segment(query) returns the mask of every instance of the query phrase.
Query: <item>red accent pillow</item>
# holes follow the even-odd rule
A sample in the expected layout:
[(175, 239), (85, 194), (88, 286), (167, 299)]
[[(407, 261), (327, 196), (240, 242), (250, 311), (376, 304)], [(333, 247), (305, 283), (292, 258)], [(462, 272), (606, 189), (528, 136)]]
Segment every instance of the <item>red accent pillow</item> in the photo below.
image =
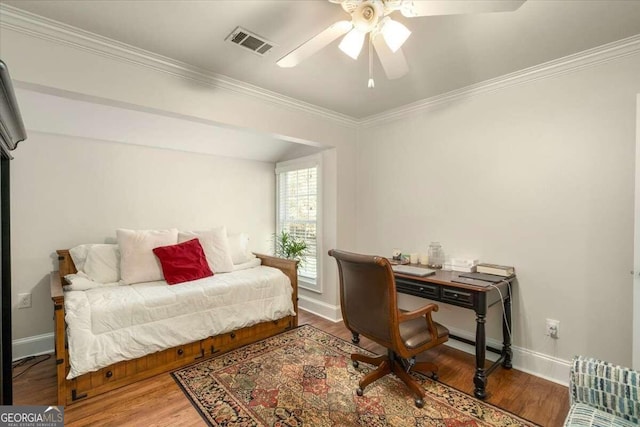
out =
[(211, 276), (214, 274), (209, 267), (202, 247), (198, 238), (174, 245), (157, 247), (152, 250), (159, 260), (161, 264), (165, 280), (170, 285), (178, 284)]

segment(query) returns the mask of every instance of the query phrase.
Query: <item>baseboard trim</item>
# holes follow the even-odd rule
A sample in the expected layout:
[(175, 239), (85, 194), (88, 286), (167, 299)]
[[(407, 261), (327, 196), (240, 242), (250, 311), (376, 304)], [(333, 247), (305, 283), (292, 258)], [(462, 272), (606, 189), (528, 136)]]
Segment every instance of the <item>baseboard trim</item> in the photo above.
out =
[(333, 322), (338, 322), (342, 320), (342, 316), (340, 306), (332, 305), (326, 303), (310, 297), (299, 295), (299, 299), (298, 304), (299, 308)]
[(38, 335), (29, 337), (16, 339), (12, 341), (12, 356), (13, 362), (29, 356), (39, 356), (37, 355), (52, 353), (54, 350), (54, 333), (48, 333), (46, 334)]
[[(544, 379), (563, 385), (568, 386), (569, 377), (571, 362), (566, 360), (554, 357), (527, 349), (515, 346), (512, 346), (513, 356), (512, 362), (513, 368)], [(475, 347), (457, 340), (450, 339), (445, 345), (471, 354), (475, 354)], [(450, 333), (461, 337), (475, 341), (475, 335), (467, 331), (449, 327)], [(488, 338), (487, 345), (497, 348), (502, 348), (502, 342)], [(486, 359), (493, 361), (497, 360), (499, 356), (494, 352), (486, 351)]]

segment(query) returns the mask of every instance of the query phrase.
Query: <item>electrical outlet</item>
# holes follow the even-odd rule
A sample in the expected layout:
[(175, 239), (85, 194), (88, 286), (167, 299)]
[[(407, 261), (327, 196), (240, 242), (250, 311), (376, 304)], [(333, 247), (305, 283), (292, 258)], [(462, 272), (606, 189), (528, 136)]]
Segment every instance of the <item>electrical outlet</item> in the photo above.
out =
[(550, 338), (558, 339), (559, 337), (559, 323), (561, 323), (557, 320), (551, 319), (546, 319), (546, 324), (545, 335), (552, 337)]
[(25, 308), (30, 308), (32, 305), (31, 297), (31, 293), (21, 293), (23, 294), (18, 294), (18, 303), (17, 307), (20, 309)]

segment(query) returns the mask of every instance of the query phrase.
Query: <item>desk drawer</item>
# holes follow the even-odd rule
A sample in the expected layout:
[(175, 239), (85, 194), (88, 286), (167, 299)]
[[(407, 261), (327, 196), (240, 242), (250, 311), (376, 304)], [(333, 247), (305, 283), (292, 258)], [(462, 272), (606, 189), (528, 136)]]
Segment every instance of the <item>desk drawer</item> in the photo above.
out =
[(462, 290), (451, 288), (443, 287), (442, 292), (442, 301), (461, 306), (472, 308), (474, 307), (473, 294)]
[(435, 300), (440, 300), (440, 290), (438, 286), (423, 282), (418, 283), (413, 281), (398, 278), (396, 281), (396, 286), (399, 292)]

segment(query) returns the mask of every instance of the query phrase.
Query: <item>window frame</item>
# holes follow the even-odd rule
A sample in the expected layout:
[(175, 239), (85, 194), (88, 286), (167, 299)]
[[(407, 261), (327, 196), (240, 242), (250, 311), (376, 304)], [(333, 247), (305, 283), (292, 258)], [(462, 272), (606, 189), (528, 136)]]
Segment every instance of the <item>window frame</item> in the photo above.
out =
[(312, 279), (302, 276), (298, 272), (298, 283), (299, 287), (313, 292), (319, 293), (323, 293), (322, 278), (322, 227), (323, 196), (322, 185), (322, 158), (320, 154), (300, 158), (276, 163), (275, 171), (276, 183), (276, 204), (275, 208), (276, 212), (276, 222), (275, 227), (277, 235), (281, 232), (280, 209), (280, 174), (288, 172), (316, 167), (317, 169), (316, 175), (317, 179), (316, 188), (317, 192), (316, 209), (316, 274), (315, 283)]

